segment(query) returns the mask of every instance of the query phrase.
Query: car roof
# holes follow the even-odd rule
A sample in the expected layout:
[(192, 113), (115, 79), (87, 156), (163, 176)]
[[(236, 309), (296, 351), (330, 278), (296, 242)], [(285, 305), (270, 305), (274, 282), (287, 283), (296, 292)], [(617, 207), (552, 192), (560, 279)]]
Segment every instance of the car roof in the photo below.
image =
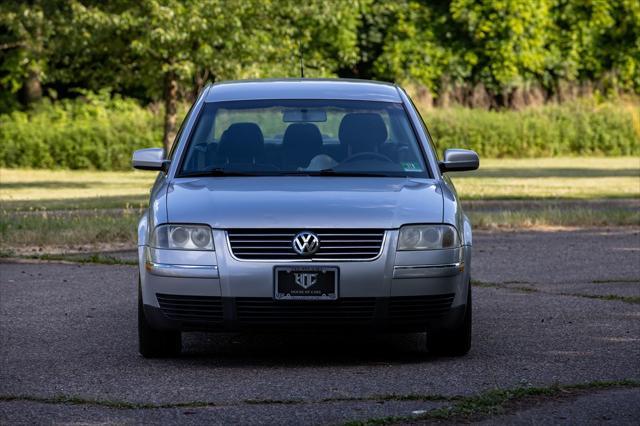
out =
[(218, 102), (227, 101), (273, 99), (324, 99), (357, 100), (392, 102), (398, 103), (402, 102), (397, 85), (389, 83), (366, 80), (342, 79), (263, 79), (261, 80), (244, 80), (223, 82), (214, 84), (208, 87), (205, 96), (205, 102)]

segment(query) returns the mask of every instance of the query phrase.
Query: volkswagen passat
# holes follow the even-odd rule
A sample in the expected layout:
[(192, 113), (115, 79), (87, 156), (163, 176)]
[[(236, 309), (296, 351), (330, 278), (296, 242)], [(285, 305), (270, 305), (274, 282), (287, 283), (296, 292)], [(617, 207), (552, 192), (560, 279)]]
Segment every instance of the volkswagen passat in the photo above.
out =
[(181, 332), (195, 330), (231, 332), (247, 330), (314, 332), (320, 330), (347, 330), (427, 332), (427, 348), (430, 352), (459, 355), (469, 351), (471, 339), (471, 303), (470, 266), (472, 238), (470, 221), (463, 213), (453, 185), (445, 172), (477, 169), (479, 160), (475, 152), (450, 148), (439, 161), (427, 129), (405, 91), (395, 85), (363, 81), (335, 80), (267, 80), (214, 84), (203, 91), (187, 115), (168, 155), (156, 148), (135, 151), (133, 161), (134, 168), (160, 171), (151, 191), (149, 207), (139, 222), (139, 350), (144, 357), (171, 356), (181, 352)]

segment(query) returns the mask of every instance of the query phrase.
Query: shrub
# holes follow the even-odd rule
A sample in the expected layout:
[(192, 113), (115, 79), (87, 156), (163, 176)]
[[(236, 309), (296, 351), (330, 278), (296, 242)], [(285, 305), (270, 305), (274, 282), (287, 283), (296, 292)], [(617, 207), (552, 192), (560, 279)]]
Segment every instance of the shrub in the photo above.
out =
[[(134, 150), (147, 147), (161, 146), (162, 134), (162, 112), (142, 107), (134, 100), (117, 97), (111, 98), (105, 93), (98, 94), (85, 93), (82, 98), (52, 102), (45, 100), (28, 112), (17, 111), (0, 116), (0, 167), (51, 168), (117, 170), (129, 170), (131, 155)], [(423, 109), (423, 117), (439, 149), (455, 147), (473, 149), (485, 157), (538, 157), (564, 155), (640, 155), (640, 122), (637, 105), (619, 103), (596, 104), (590, 100), (559, 105), (550, 105), (518, 111), (492, 111), (459, 108), (445, 109)]]
[(149, 108), (143, 108), (135, 101), (118, 97), (110, 98), (105, 95), (86, 94), (82, 99), (60, 101), (55, 103), (44, 101), (28, 112), (15, 111), (5, 115), (0, 115), (0, 167), (13, 167), (88, 169), (109, 170), (130, 168), (132, 150), (146, 147), (161, 146), (162, 136), (162, 119), (160, 114), (154, 114)]
[(490, 157), (545, 157), (561, 155), (638, 155), (640, 151), (640, 129), (637, 125), (638, 108), (630, 104), (612, 103), (597, 105), (591, 102), (582, 101), (558, 105), (549, 105), (517, 111), (492, 111), (460, 108), (424, 110), (422, 115), (439, 149), (443, 149), (455, 147), (473, 149), (483, 156)]

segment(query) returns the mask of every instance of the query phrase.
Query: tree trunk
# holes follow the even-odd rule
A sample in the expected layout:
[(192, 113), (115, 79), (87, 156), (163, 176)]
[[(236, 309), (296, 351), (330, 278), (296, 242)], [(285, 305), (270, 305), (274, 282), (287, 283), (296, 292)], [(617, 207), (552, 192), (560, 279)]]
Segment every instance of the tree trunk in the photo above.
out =
[(195, 73), (194, 80), (194, 86), (192, 94), (193, 101), (195, 101), (200, 93), (200, 92), (209, 79), (209, 74), (210, 74), (208, 70), (203, 70), (203, 71)]
[(170, 151), (173, 140), (175, 136), (176, 121), (177, 99), (178, 84), (175, 73), (170, 71), (165, 76), (165, 82), (164, 99), (165, 105), (164, 126), (163, 145), (167, 156)]
[(39, 101), (42, 97), (42, 88), (40, 78), (41, 73), (38, 68), (33, 68), (28, 71), (26, 79), (23, 84), (20, 95), (21, 100), (23, 104), (27, 106), (34, 102)]

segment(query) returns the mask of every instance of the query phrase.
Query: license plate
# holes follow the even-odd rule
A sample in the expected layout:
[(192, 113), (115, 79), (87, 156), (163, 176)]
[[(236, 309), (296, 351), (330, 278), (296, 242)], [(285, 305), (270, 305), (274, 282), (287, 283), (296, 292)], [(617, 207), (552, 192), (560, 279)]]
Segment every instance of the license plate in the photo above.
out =
[(278, 300), (336, 300), (338, 297), (338, 268), (332, 267), (303, 266), (277, 267), (275, 270), (275, 280), (274, 297)]

